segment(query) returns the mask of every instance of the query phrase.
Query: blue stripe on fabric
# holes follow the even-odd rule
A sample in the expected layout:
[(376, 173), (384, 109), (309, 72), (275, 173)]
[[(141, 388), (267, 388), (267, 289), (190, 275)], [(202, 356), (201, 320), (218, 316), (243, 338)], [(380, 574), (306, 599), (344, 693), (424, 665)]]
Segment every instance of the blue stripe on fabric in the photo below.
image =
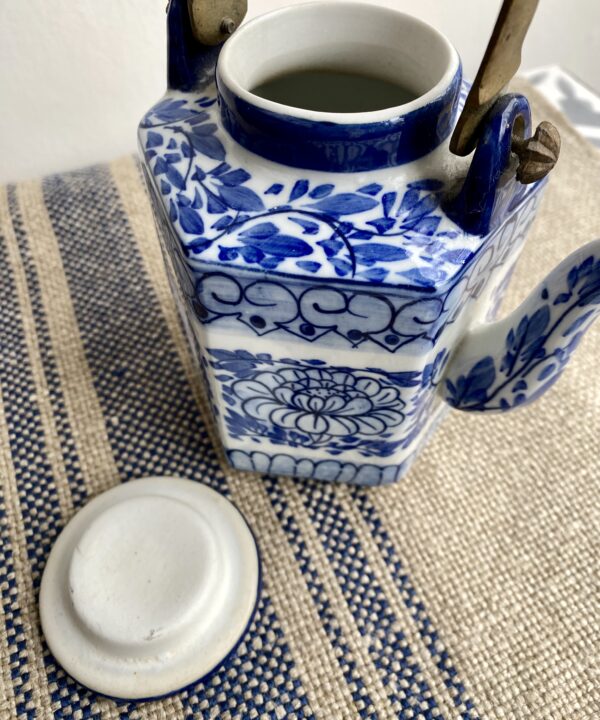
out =
[(221, 718), (233, 716), (243, 718), (313, 718), (314, 714), (308, 703), (301, 681), (294, 672), (294, 663), (278, 618), (267, 593), (263, 592), (259, 602), (255, 618), (247, 637), (240, 645), (232, 660), (222, 667), (204, 683), (183, 694), (184, 709), (194, 717), (205, 718)]
[(66, 474), (74, 506), (81, 507), (87, 499), (87, 491), (77, 455), (62, 392), (60, 379), (50, 339), (48, 325), (44, 312), (38, 275), (27, 246), (27, 237), (17, 200), (15, 188), (9, 188), (8, 195), (9, 207), (15, 236), (26, 278), (29, 297), (35, 322), (37, 339), (54, 418), (61, 440), (60, 447)]
[[(27, 537), (27, 554), (31, 564), (34, 589), (38, 590), (44, 563), (54, 538), (62, 524), (61, 513), (51, 468), (46, 459), (45, 440), (38, 407), (35, 403), (36, 388), (31, 369), (22, 319), (13, 278), (8, 273), (2, 284), (3, 338), (3, 349), (6, 355), (1, 378), (4, 404), (9, 432), (10, 447), (15, 471), (20, 505), (24, 515), (29, 521)], [(4, 268), (9, 268), (8, 259), (5, 254), (1, 261)]]
[(422, 677), (421, 669), (410, 648), (407, 639), (399, 628), (398, 619), (369, 565), (366, 555), (352, 526), (335, 497), (335, 487), (311, 482), (298, 482), (297, 486), (310, 517), (320, 538), (326, 554), (338, 579), (341, 589), (361, 635), (368, 641), (368, 650), (379, 673), (391, 701), (401, 707), (398, 718), (411, 718), (416, 715), (427, 720), (441, 720), (443, 716), (427, 683)]
[(359, 717), (376, 719), (378, 715), (353, 658), (321, 581), (308, 552), (299, 527), (286, 502), (279, 483), (272, 477), (266, 476), (263, 481), (273, 508), (289, 543), (304, 579), (309, 593), (315, 605), (323, 627), (332, 646), (344, 677), (349, 686), (353, 688), (352, 695)]
[[(185, 376), (155, 293), (146, 276), (116, 190), (106, 167), (87, 170), (45, 180), (43, 187), (46, 205), (59, 245), (74, 307), (95, 389), (105, 417), (108, 437), (121, 476), (125, 479), (151, 474), (175, 474), (200, 480), (227, 494), (227, 485)], [(194, 707), (207, 706), (212, 717), (218, 707), (221, 714), (231, 711), (232, 698), (261, 714), (267, 713), (267, 702), (294, 712), (298, 718), (310, 718), (313, 714), (300, 681), (295, 676), (293, 659), (267, 592), (263, 592), (247, 641), (241, 644), (229, 662), (208, 680), (181, 694), (186, 714)], [(271, 682), (275, 673), (281, 675), (284, 681), (281, 685)], [(222, 699), (220, 691), (228, 685), (231, 693)], [(260, 651), (255, 648), (255, 639), (260, 640)], [(269, 684), (269, 693), (260, 687)]]
[(106, 423), (107, 433), (121, 479), (150, 474), (182, 474), (206, 482), (222, 492), (226, 492), (225, 482), (185, 377), (158, 302), (146, 276), (127, 225), (127, 220), (106, 168), (97, 168), (47, 179), (43, 185), (45, 200), (59, 245), (85, 352)]
[[(36, 710), (26, 708), (31, 699), (29, 663), (29, 655), (18, 594), (13, 556), (14, 551), (10, 539), (4, 492), (4, 485), (8, 478), (4, 478), (0, 485), (0, 596), (7, 643), (9, 651), (10, 674), (16, 706), (17, 716), (29, 719), (36, 718)], [(0, 397), (8, 379), (9, 366), (15, 363), (10, 350), (17, 329), (16, 324), (11, 323), (8, 311), (15, 292), (14, 282), (9, 272), (8, 258), (6, 252), (6, 239), (0, 233), (0, 301), (2, 309), (3, 320), (0, 324), (0, 356), (2, 360), (0, 367)], [(9, 435), (14, 433), (9, 426)]]
[(36, 717), (36, 709), (27, 707), (32, 697), (30, 682), (30, 673), (27, 669), (29, 662), (29, 654), (19, 601), (13, 557), (13, 550), (11, 545), (6, 514), (4, 496), (0, 488), (0, 596), (5, 629), (5, 635), (9, 653), (10, 674), (17, 716), (29, 719)]
[(361, 513), (386, 563), (422, 638), (434, 662), (440, 671), (444, 682), (456, 707), (465, 707), (461, 712), (462, 720), (481, 720), (477, 711), (472, 700), (470, 699), (447, 650), (443, 644), (428, 615), (425, 605), (419, 598), (415, 589), (379, 516), (364, 489), (353, 488), (351, 492), (357, 507)]
[[(31, 371), (23, 324), (14, 280), (8, 271), (8, 259), (3, 246), (0, 262), (4, 271), (3, 281), (0, 286), (3, 323), (1, 327), (2, 349), (6, 357), (0, 373), (0, 385), (9, 432), (10, 447), (16, 479), (20, 508), (25, 528), (26, 547), (34, 590), (37, 594), (45, 562), (53, 542), (62, 527), (62, 518), (51, 467), (46, 460), (47, 450), (39, 410), (35, 402), (36, 387)], [(44, 643), (43, 648), (43, 659), (48, 677), (51, 702), (60, 707), (55, 713), (55, 717), (62, 717), (63, 693), (59, 682), (53, 687), (56, 665)], [(92, 714), (90, 694), (83, 691), (70, 709), (80, 711), (82, 718), (100, 717)], [(69, 691), (77, 694), (78, 686), (68, 678)], [(22, 707), (22, 717), (35, 717), (35, 711), (26, 711)], [(18, 642), (24, 647), (25, 642), (21, 637)], [(14, 192), (10, 188), (9, 197)]]

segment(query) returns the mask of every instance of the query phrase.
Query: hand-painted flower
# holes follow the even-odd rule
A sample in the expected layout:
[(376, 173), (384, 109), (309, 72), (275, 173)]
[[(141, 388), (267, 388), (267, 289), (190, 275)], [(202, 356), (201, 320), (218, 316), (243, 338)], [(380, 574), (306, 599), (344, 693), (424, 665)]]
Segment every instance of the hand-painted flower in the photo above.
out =
[(375, 436), (401, 424), (405, 418), (402, 412), (404, 405), (399, 392), (395, 387), (381, 384), (378, 380), (343, 370), (284, 368), (277, 371), (266, 371), (258, 373), (254, 378), (234, 383), (233, 390), (242, 403), (243, 410), (253, 418), (267, 422), (284, 429), (293, 429), (313, 436), (345, 436), (356, 435)]

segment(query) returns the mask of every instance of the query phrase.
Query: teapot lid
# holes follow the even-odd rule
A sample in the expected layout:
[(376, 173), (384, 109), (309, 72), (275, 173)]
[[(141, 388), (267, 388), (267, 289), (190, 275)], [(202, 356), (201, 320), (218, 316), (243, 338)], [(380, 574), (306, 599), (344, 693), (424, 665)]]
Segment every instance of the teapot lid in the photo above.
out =
[(257, 601), (260, 580), (259, 557), (253, 534), (240, 512), (226, 498), (204, 484), (172, 477), (151, 477), (127, 482), (98, 496), (76, 514), (61, 533), (51, 551), (41, 583), (40, 612), (42, 628), (50, 649), (64, 669), (83, 685), (107, 696), (129, 699), (148, 699), (172, 693), (207, 675), (237, 646), (250, 624)]

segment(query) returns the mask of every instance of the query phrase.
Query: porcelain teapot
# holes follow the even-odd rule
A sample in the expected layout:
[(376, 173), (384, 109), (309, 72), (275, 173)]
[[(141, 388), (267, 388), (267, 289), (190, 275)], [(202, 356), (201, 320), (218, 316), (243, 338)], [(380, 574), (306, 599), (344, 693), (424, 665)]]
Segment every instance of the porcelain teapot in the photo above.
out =
[[(222, 20), (216, 29), (203, 30), (193, 2), (171, 0), (168, 9), (168, 92), (148, 113), (139, 126), (139, 144), (170, 280), (229, 462), (241, 470), (369, 485), (393, 482), (402, 476), (448, 408), (476, 412), (508, 411), (534, 401), (557, 380), (575, 347), (600, 310), (600, 240), (589, 244), (561, 263), (509, 318), (493, 320), (538, 205), (546, 179), (522, 185), (512, 139), (516, 128), (523, 139), (532, 134), (527, 98), (512, 94), (501, 95), (487, 113), (475, 151), (466, 159), (449, 152), (449, 140), (467, 92), (457, 51), (441, 33), (417, 19), (388, 8), (336, 0), (297, 5), (266, 14), (235, 29), (240, 18)], [(393, 80), (413, 92), (408, 102), (382, 109), (338, 113), (282, 103), (254, 92), (263, 82), (308, 68), (324, 68)]]

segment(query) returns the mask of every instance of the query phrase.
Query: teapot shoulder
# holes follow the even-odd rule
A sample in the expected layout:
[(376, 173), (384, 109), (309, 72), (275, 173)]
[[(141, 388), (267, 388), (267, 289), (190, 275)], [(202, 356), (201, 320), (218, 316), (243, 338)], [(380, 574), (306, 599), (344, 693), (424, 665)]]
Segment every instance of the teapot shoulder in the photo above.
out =
[[(214, 83), (191, 93), (171, 91), (144, 116), (137, 132), (143, 161), (156, 201), (162, 206), (192, 272), (213, 266), (288, 277), (403, 288), (430, 295), (447, 291), (490, 242), (490, 236), (470, 235), (449, 218), (443, 209), (444, 201), (455, 181), (456, 168), (447, 162), (447, 147), (442, 147), (418, 161), (398, 167), (359, 173), (323, 172), (290, 167), (258, 156), (234, 142), (222, 125)], [(493, 235), (503, 231), (506, 222)]]

